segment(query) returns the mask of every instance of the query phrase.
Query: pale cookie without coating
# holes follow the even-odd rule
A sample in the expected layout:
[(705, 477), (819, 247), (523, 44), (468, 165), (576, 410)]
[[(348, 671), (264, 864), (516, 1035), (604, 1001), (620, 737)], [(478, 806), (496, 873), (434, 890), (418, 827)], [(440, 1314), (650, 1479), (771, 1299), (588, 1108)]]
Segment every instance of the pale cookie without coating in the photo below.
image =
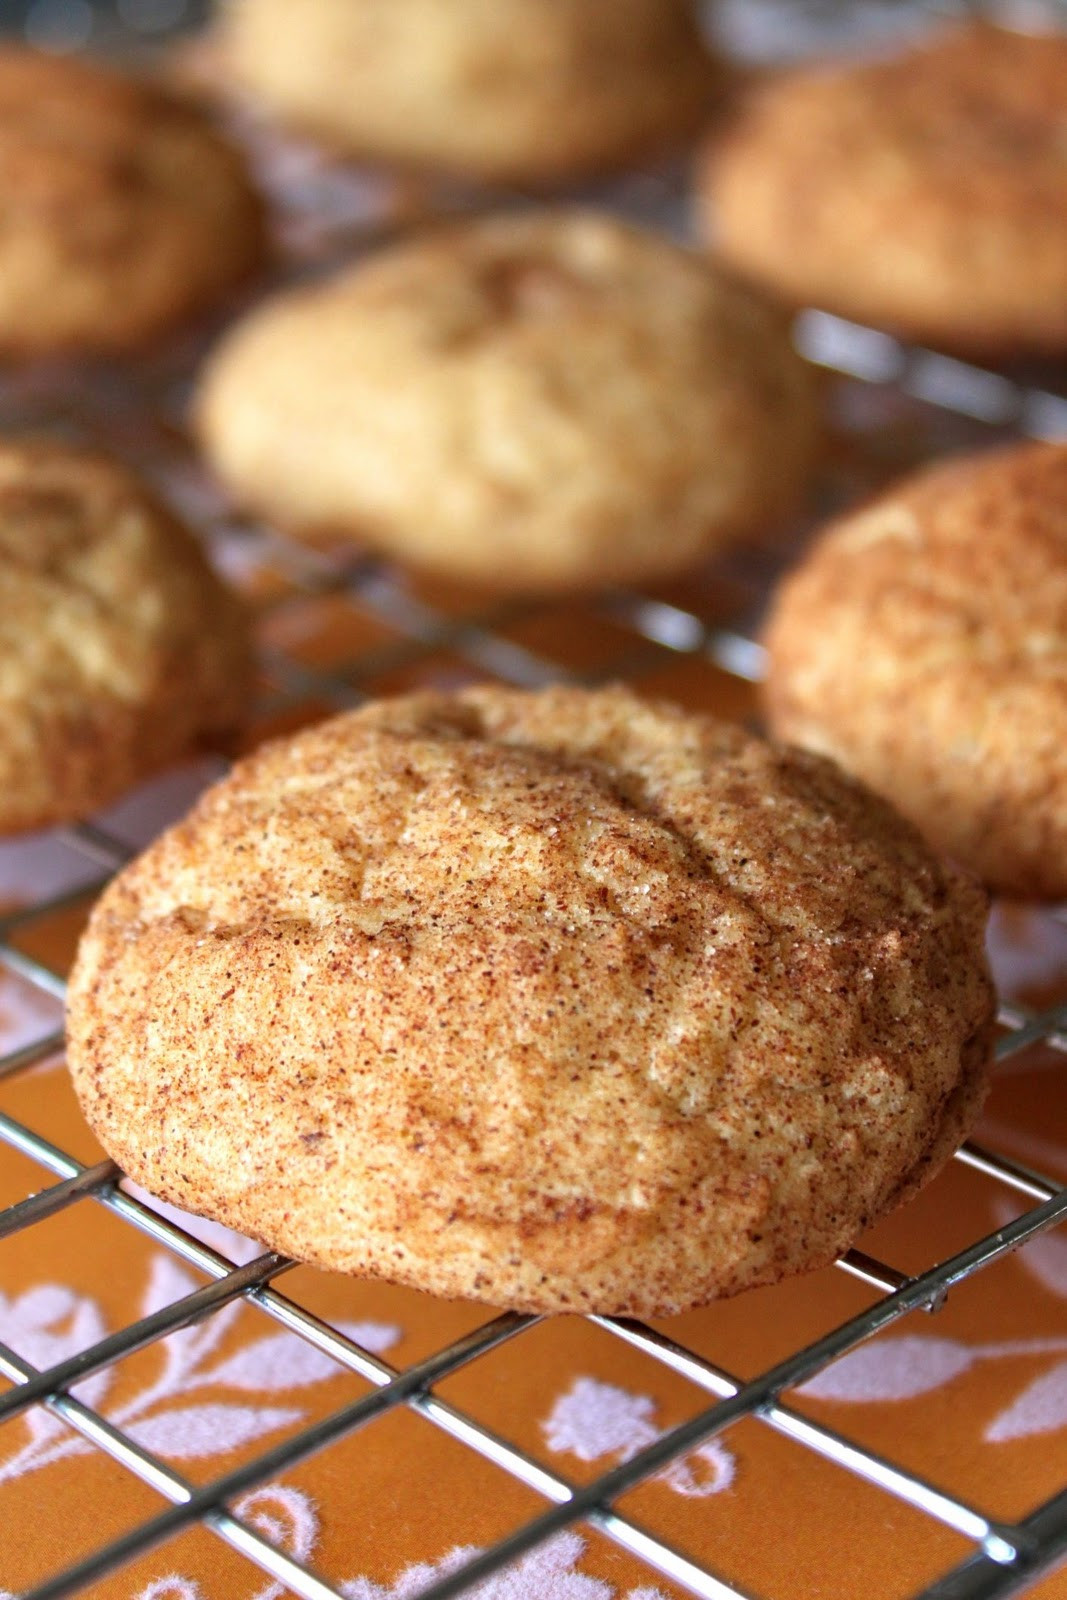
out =
[(705, 225), (719, 253), (753, 280), (797, 303), (812, 304), (939, 345), (995, 354), (1022, 348), (1052, 352), (1067, 350), (1067, 35), (1026, 35), (979, 26), (954, 30), (893, 59), (801, 69), (770, 83), (741, 114), (724, 140), (711, 146), (700, 184)]
[(149, 1190), (320, 1265), (519, 1308), (666, 1314), (831, 1261), (869, 1224), (925, 1180), (959, 1143), (984, 1098), (993, 999), (982, 947), (986, 898), (970, 879), (938, 863), (909, 824), (818, 756), (769, 746), (733, 726), (612, 691), (485, 689), (380, 702), (259, 750), (113, 883), (96, 906), (71, 979), (70, 1062), (84, 1112), (109, 1153)]
[(1067, 449), (1066, 445), (1030, 445), (940, 465), (918, 474), (831, 527), (784, 585), (769, 622), (767, 704), (775, 733), (831, 755), (899, 806), (937, 845), (1005, 893), (1042, 898), (1067, 897)]
[(500, 181), (555, 184), (634, 161), (684, 138), (703, 122), (721, 73), (703, 44), (691, 0), (354, 0), (238, 0), (221, 11), (219, 29), (223, 70), (273, 114), (358, 156)]
[(607, 217), (567, 211), (470, 221), (384, 252), (327, 284), (287, 292), (262, 306), (226, 336), (206, 369), (197, 406), (205, 450), (236, 499), (308, 536), (345, 534), (417, 567), (510, 589), (559, 590), (675, 572), (791, 509), (803, 489), (816, 448), (818, 413), (811, 372), (794, 352), (779, 315), (687, 251)]
[(96, 64), (0, 45), (0, 178), (4, 199), (0, 235), (0, 355), (122, 352), (143, 345), (223, 295), (256, 267), (265, 248), (261, 210), (240, 158), (199, 113), (152, 84), (136, 82)]
[(161, 768), (221, 739), (239, 722), (249, 690), (251, 657), (248, 628), (241, 605), (210, 569), (194, 537), (118, 464), (102, 456), (50, 443), (0, 442), (0, 835), (86, 816)]

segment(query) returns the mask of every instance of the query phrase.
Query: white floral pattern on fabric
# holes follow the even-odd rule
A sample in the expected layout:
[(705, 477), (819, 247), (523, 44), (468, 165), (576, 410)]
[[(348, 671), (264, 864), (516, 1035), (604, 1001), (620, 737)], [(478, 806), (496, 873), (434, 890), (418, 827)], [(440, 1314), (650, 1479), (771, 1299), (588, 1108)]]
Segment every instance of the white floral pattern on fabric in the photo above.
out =
[[(162, 1366), (156, 1378), (125, 1404), (106, 1414), (143, 1448), (168, 1459), (187, 1460), (218, 1456), (303, 1419), (302, 1408), (217, 1400), (175, 1405), (173, 1401), (204, 1388), (231, 1390), (240, 1394), (289, 1392), (343, 1375), (344, 1368), (293, 1333), (271, 1333), (218, 1360), (211, 1359), (243, 1309), (238, 1300), (200, 1323), (178, 1330), (158, 1343)], [(42, 1371), (100, 1340), (108, 1330), (97, 1302), (62, 1285), (45, 1283), (10, 1301), (0, 1294), (0, 1338), (36, 1368)], [(90, 1453), (92, 1447), (48, 1410), (36, 1405), (25, 1414), (28, 1438), (21, 1448), (0, 1462), (0, 1485), (75, 1455)], [(167, 1254), (153, 1255), (138, 1315), (146, 1317), (192, 1292), (198, 1282)], [(339, 1322), (337, 1328), (372, 1353), (385, 1352), (402, 1337), (399, 1327), (375, 1322)], [(73, 1395), (98, 1410), (112, 1385), (112, 1371), (106, 1368), (73, 1387)]]
[[(566, 1532), (546, 1541), (503, 1570), (488, 1577), (467, 1592), (472, 1600), (616, 1600), (617, 1591), (607, 1582), (578, 1571), (576, 1564), (585, 1552), (585, 1541), (575, 1532)], [(433, 1582), (461, 1568), (481, 1552), (475, 1547), (457, 1547), (435, 1564), (420, 1563), (406, 1568), (391, 1586), (379, 1586), (362, 1577), (341, 1585), (346, 1600), (413, 1600)], [(646, 1588), (630, 1591), (624, 1600), (665, 1600), (659, 1590)]]
[(909, 1400), (943, 1386), (981, 1361), (1067, 1352), (1067, 1338), (1037, 1338), (1001, 1341), (972, 1346), (954, 1340), (922, 1336), (898, 1336), (852, 1351), (802, 1386), (800, 1392), (812, 1398), (851, 1403), (865, 1403)]
[(800, 1392), (812, 1398), (849, 1403), (867, 1403), (908, 1400), (943, 1386), (972, 1367), (979, 1358), (979, 1351), (956, 1340), (920, 1335), (907, 1335), (887, 1338), (851, 1351), (802, 1386)]
[[(558, 1398), (542, 1427), (548, 1446), (554, 1452), (575, 1454), (582, 1461), (595, 1461), (609, 1456), (618, 1462), (626, 1462), (666, 1431), (655, 1424), (655, 1403), (652, 1398), (586, 1377), (578, 1377), (567, 1392)], [(717, 1440), (708, 1440), (684, 1457), (669, 1463), (656, 1477), (681, 1495), (700, 1497), (721, 1493), (730, 1487), (736, 1475), (736, 1458)]]
[(170, 1575), (161, 1579), (154, 1581), (139, 1593), (136, 1600), (208, 1600), (201, 1587), (196, 1581), (176, 1575)]
[[(1067, 1337), (1040, 1337), (998, 1341), (973, 1345), (955, 1339), (926, 1335), (896, 1335), (854, 1349), (802, 1386), (800, 1392), (812, 1398), (843, 1403), (870, 1403), (907, 1401), (945, 1386), (980, 1363), (1020, 1357), (1067, 1356)], [(1057, 1431), (1067, 1424), (1067, 1360), (1062, 1360), (1035, 1378), (985, 1426), (983, 1437), (987, 1443), (1002, 1443)], [(1046, 1233), (1031, 1240), (1014, 1257), (1049, 1293), (1067, 1299), (1067, 1238)], [(1022, 1213), (1020, 1207), (999, 1200), (993, 1207), (997, 1226), (1004, 1226)]]
[[(234, 1509), (238, 1518), (252, 1526), (279, 1549), (300, 1561), (307, 1561), (313, 1552), (319, 1534), (319, 1520), (314, 1504), (308, 1495), (297, 1489), (281, 1485), (268, 1485), (251, 1491), (235, 1502)], [(197, 1581), (177, 1574), (170, 1574), (152, 1582), (138, 1593), (134, 1600), (209, 1600)], [(249, 1600), (277, 1600), (286, 1593), (283, 1584), (272, 1581), (249, 1596)]]
[(999, 1443), (1057, 1431), (1067, 1423), (1067, 1362), (1062, 1362), (1037, 1378), (1006, 1408), (999, 1413), (985, 1429), (984, 1436), (988, 1442)]
[[(468, 1591), (472, 1600), (666, 1600), (660, 1589), (644, 1585), (621, 1595), (610, 1583), (579, 1571), (576, 1565), (586, 1552), (585, 1540), (571, 1530), (554, 1537)], [(318, 1518), (310, 1498), (298, 1490), (277, 1484), (248, 1494), (234, 1506), (238, 1516), (254, 1525), (281, 1549), (303, 1562), (312, 1557), (319, 1532)], [(476, 1546), (455, 1547), (436, 1563), (416, 1563), (402, 1570), (392, 1584), (380, 1585), (364, 1577), (353, 1578), (339, 1585), (346, 1600), (415, 1600), (432, 1582), (457, 1570), (483, 1552)], [(135, 1600), (208, 1600), (198, 1582), (172, 1573), (154, 1581), (136, 1595)], [(273, 1582), (249, 1596), (247, 1600), (276, 1600), (285, 1593), (282, 1584)], [(13, 1599), (0, 1593), (0, 1600)]]
[[(0, 1294), (0, 1338), (38, 1370), (50, 1367), (103, 1338), (107, 1327), (96, 1303), (59, 1284), (43, 1284), (28, 1290), (12, 1300)], [(88, 1452), (91, 1447), (68, 1429), (61, 1419), (39, 1406), (28, 1411), (26, 1421), (29, 1438), (24, 1447), (0, 1463), (0, 1484), (71, 1455)], [(111, 1374), (106, 1370), (83, 1381), (74, 1392), (88, 1405), (99, 1406), (110, 1385)]]
[[(1067, 1237), (1058, 1232), (1049, 1232), (1034, 1237), (1017, 1251), (1014, 1258), (1045, 1289), (1059, 1298), (1067, 1298)], [(1022, 1208), (1007, 1201), (997, 1201), (994, 1206), (994, 1217), (998, 1227), (1003, 1227), (1022, 1214)]]

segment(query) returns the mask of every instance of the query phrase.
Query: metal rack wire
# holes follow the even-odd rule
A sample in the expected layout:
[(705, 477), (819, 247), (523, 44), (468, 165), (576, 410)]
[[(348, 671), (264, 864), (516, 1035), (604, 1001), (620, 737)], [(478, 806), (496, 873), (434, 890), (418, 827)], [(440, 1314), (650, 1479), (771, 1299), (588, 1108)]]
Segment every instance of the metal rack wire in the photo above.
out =
[[(991, 1186), (1026, 1202), (1022, 1215), (913, 1276), (855, 1249), (838, 1265), (875, 1292), (866, 1308), (752, 1378), (741, 1379), (654, 1329), (628, 1319), (593, 1318), (599, 1328), (703, 1390), (707, 1403), (630, 1458), (586, 1483), (571, 1482), (435, 1392), (442, 1380), (505, 1343), (524, 1338), (539, 1319), (504, 1313), (399, 1371), (276, 1286), (293, 1263), (269, 1251), (239, 1267), (123, 1188), (121, 1174), (109, 1160), (89, 1166), (15, 1118), (0, 1113), (0, 1144), (38, 1164), (50, 1184), (0, 1212), (0, 1239), (41, 1226), (71, 1206), (99, 1206), (207, 1276), (208, 1284), (42, 1372), (0, 1342), (0, 1371), (12, 1385), (0, 1394), (0, 1425), (41, 1406), (171, 1503), (168, 1508), (33, 1588), (25, 1600), (58, 1600), (78, 1593), (178, 1531), (200, 1525), (304, 1600), (340, 1600), (340, 1591), (234, 1512), (233, 1499), (390, 1411), (406, 1407), (543, 1498), (547, 1509), (425, 1590), (426, 1600), (459, 1594), (562, 1529), (584, 1522), (686, 1591), (715, 1600), (745, 1592), (618, 1509), (619, 1499), (679, 1455), (748, 1417), (966, 1538), (971, 1554), (922, 1592), (922, 1600), (990, 1600), (1020, 1593), (1067, 1555), (1067, 1487), (1017, 1523), (997, 1522), (949, 1490), (795, 1409), (786, 1395), (846, 1352), (918, 1308), (936, 1309), (949, 1289), (982, 1272), (1032, 1236), (1067, 1219), (1067, 1188), (998, 1152), (967, 1144), (956, 1159)], [(180, 499), (224, 564), (251, 553), (282, 577), (274, 593), (260, 602), (266, 710), (352, 705), (387, 673), (426, 671), (445, 652), (454, 671), (533, 687), (555, 679), (640, 678), (651, 663), (682, 657), (708, 667), (710, 689), (747, 688), (761, 673), (761, 653), (751, 627), (781, 558), (775, 551), (740, 554), (720, 568), (732, 601), (724, 609), (721, 590), (612, 592), (590, 603), (618, 641), (617, 653), (589, 674), (522, 641), (522, 628), (548, 609), (529, 602), (443, 603), (375, 560), (317, 554), (267, 529), (238, 523), (217, 503), (180, 425), (183, 363), (125, 382), (103, 373), (76, 388), (14, 384), (0, 394), (0, 423), (71, 430), (110, 445)], [(204, 1485), (183, 1476), (71, 1391), (80, 1381), (241, 1299), (369, 1383), (370, 1390)], [(1050, 382), (986, 372), (811, 312), (798, 326), (805, 352), (854, 389), (905, 408), (917, 405), (932, 428), (947, 426), (961, 437), (1067, 435), (1067, 392)], [(92, 882), (34, 899), (0, 917), (0, 967), (52, 997), (62, 998), (62, 978), (18, 941), (21, 930), (102, 886), (132, 853), (123, 839), (97, 822), (61, 830), (64, 844), (83, 860)], [(332, 598), (350, 602), (387, 631), (389, 640), (339, 662), (316, 666), (277, 642), (272, 628), (298, 605)], [(1005, 1004), (998, 1053), (1002, 1061), (1040, 1043), (1067, 1050), (1067, 1003), (1041, 1013)], [(31, 1069), (61, 1048), (61, 1034), (45, 1026), (0, 1059), (0, 1083)], [(320, 261), (351, 248), (348, 224), (327, 230), (316, 249)], [(669, 213), (676, 195), (668, 183), (656, 202)]]

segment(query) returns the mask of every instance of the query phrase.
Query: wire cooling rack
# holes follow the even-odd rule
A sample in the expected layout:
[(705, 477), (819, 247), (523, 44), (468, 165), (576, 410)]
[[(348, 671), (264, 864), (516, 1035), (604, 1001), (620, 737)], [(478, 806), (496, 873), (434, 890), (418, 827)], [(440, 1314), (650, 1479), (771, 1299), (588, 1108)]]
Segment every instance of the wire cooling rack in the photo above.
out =
[[(1067, 1555), (1067, 1486), (1017, 1523), (995, 1522), (958, 1495), (793, 1408), (784, 1396), (849, 1350), (918, 1308), (937, 1309), (947, 1292), (1067, 1216), (1067, 1188), (996, 1151), (968, 1143), (955, 1159), (1025, 1209), (1011, 1221), (913, 1276), (855, 1249), (838, 1264), (875, 1293), (866, 1308), (751, 1379), (741, 1379), (652, 1328), (628, 1319), (592, 1318), (599, 1328), (697, 1386), (707, 1398), (698, 1412), (590, 1483), (571, 1482), (434, 1392), (440, 1382), (507, 1341), (522, 1340), (539, 1319), (504, 1313), (398, 1371), (275, 1285), (293, 1264), (271, 1252), (238, 1266), (122, 1187), (122, 1175), (110, 1160), (86, 1166), (39, 1131), (0, 1113), (0, 1143), (44, 1169), (49, 1185), (0, 1212), (0, 1239), (40, 1227), (70, 1206), (97, 1205), (207, 1276), (207, 1285), (41, 1372), (0, 1342), (0, 1425), (41, 1406), (171, 1503), (168, 1508), (28, 1591), (26, 1600), (74, 1596), (176, 1533), (200, 1525), (304, 1600), (340, 1600), (341, 1592), (231, 1509), (234, 1499), (391, 1411), (406, 1407), (543, 1498), (545, 1510), (426, 1589), (426, 1600), (459, 1594), (565, 1527), (585, 1523), (688, 1592), (714, 1600), (746, 1592), (665, 1542), (618, 1508), (619, 1499), (670, 1462), (743, 1418), (752, 1418), (968, 1540), (968, 1557), (922, 1592), (925, 1600), (1020, 1594)], [(486, 599), (409, 581), (389, 566), (351, 553), (314, 552), (228, 514), (202, 470), (182, 422), (196, 344), (129, 378), (109, 372), (10, 379), (0, 389), (0, 425), (71, 433), (109, 446), (163, 486), (201, 531), (223, 567), (252, 583), (262, 637), (263, 713), (271, 717), (354, 705), (369, 691), (486, 676), (528, 687), (552, 681), (654, 680), (676, 661), (702, 673), (705, 703), (745, 716), (763, 663), (753, 628), (786, 546), (738, 554), (683, 586), (610, 592), (585, 602), (582, 616), (599, 630), (596, 662), (581, 648), (566, 604)], [(79, 1382), (243, 1298), (372, 1388), (220, 1477), (194, 1484), (71, 1391)], [(1048, 374), (987, 372), (811, 311), (797, 325), (800, 345), (830, 374), (829, 397), (838, 421), (838, 450), (824, 492), (826, 506), (899, 468), (905, 455), (1006, 436), (1067, 436), (1067, 390)], [(347, 255), (373, 232), (366, 219), (383, 198), (301, 153), (269, 161), (276, 189), (289, 190), (292, 271)], [(86, 867), (75, 888), (32, 898), (0, 917), (0, 969), (51, 998), (62, 998), (63, 979), (19, 938), (25, 927), (80, 901), (122, 866), (132, 852), (119, 832), (98, 821), (56, 831)], [(1001, 1061), (1039, 1044), (1067, 1051), (1067, 1003), (1039, 1014), (1013, 1003), (1002, 1007)], [(307, 607), (339, 604), (371, 626), (371, 641), (323, 654), (300, 648)], [(680, 189), (671, 178), (613, 189), (610, 203), (677, 223)], [(62, 1048), (61, 1033), (44, 1024), (0, 1059), (0, 1081), (28, 1071)]]

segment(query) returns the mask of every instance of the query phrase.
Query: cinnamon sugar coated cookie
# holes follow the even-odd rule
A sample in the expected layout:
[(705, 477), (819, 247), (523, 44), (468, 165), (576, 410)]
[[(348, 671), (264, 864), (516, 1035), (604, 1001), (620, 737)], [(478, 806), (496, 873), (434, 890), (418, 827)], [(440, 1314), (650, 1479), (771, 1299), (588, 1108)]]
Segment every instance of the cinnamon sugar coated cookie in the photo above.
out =
[(928, 468), (830, 528), (781, 590), (769, 624), (767, 704), (775, 733), (833, 756), (901, 807), (935, 844), (1006, 893), (1041, 898), (1067, 898), (1067, 444), (1023, 446)]
[(753, 280), (797, 303), (812, 304), (937, 344), (995, 354), (1019, 347), (1051, 352), (1067, 350), (1067, 34), (1027, 35), (977, 25), (953, 30), (892, 59), (803, 68), (769, 83), (740, 115), (723, 142), (711, 146), (703, 176), (702, 210), (718, 251)]
[(161, 768), (223, 738), (239, 721), (248, 689), (251, 659), (248, 628), (240, 605), (210, 569), (193, 536), (118, 464), (93, 453), (42, 442), (0, 441), (0, 834), (86, 816)]
[(688, 251), (607, 217), (569, 210), (469, 221), (385, 251), (329, 283), (289, 291), (263, 305), (225, 337), (202, 381), (197, 413), (205, 449), (236, 499), (308, 536), (346, 535), (418, 567), (501, 587), (550, 591), (675, 572), (789, 510), (803, 491), (817, 443), (818, 415), (813, 380), (777, 314)]
[(240, 159), (200, 114), (152, 84), (136, 82), (91, 62), (4, 45), (0, 47), (0, 168), (4, 197), (3, 227), (0, 231), (0, 354), (109, 353), (135, 348), (216, 300), (256, 266), (264, 250), (261, 211)]
[(363, 0), (235, 0), (220, 13), (223, 69), (270, 112), (359, 156), (453, 172), (490, 180), (553, 184), (639, 159), (683, 138), (701, 124), (718, 84), (719, 71), (703, 44), (691, 0)]
[(934, 1172), (959, 1143), (983, 1100), (993, 1001), (983, 950), (985, 898), (970, 880), (936, 860), (907, 823), (820, 757), (767, 745), (734, 726), (639, 700), (623, 689), (522, 692), (494, 687), (376, 703), (259, 750), (113, 883), (96, 906), (71, 979), (70, 1064), (84, 1112), (109, 1153), (148, 1189), (319, 1265), (524, 1309), (666, 1314), (826, 1263)]

